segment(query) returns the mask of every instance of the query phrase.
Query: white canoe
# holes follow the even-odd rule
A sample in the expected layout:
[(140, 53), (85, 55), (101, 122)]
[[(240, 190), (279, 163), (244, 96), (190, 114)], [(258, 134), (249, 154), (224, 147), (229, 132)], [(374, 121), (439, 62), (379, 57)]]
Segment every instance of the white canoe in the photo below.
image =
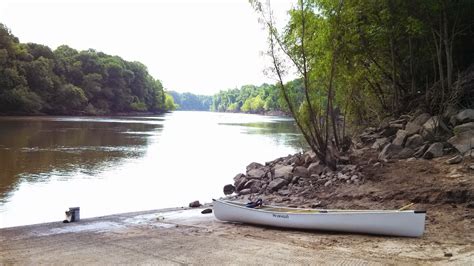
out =
[(287, 208), (265, 205), (255, 208), (248, 208), (244, 204), (230, 201), (220, 200), (214, 200), (213, 205), (213, 211), (216, 218), (222, 221), (245, 223), (290, 228), (298, 229), (321, 230), (359, 233), (413, 237), (419, 237), (424, 233), (426, 211), (421, 211), (405, 210), (401, 211), (397, 210), (324, 210), (291, 208)]

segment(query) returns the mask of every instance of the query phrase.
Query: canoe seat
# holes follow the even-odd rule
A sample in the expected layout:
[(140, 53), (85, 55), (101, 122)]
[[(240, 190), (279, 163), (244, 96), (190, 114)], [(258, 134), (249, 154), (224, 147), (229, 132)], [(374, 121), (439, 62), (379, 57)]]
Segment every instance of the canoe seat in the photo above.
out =
[(261, 206), (262, 206), (263, 202), (263, 200), (262, 199), (258, 199), (258, 200), (254, 202), (250, 202), (245, 205), (246, 207), (251, 208), (255, 208)]

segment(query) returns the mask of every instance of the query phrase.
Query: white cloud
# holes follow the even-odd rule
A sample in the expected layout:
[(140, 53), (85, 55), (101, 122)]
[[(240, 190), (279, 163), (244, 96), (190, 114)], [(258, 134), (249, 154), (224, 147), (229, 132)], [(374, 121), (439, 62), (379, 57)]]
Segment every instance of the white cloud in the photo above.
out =
[[(183, 0), (143, 1), (114, 1), (110, 0), (90, 1), (10, 1), (0, 0), (0, 22), (8, 26), (21, 42), (34, 42), (44, 44), (54, 48), (62, 44), (66, 44), (76, 49), (82, 50), (92, 48), (109, 54), (118, 55), (127, 60), (139, 61), (147, 65), (151, 74), (162, 81), (166, 88), (181, 91), (187, 91), (203, 94), (211, 94), (219, 90), (237, 87), (246, 84), (259, 84), (265, 82), (273, 82), (264, 76), (265, 61), (259, 53), (267, 49), (266, 34), (257, 20), (257, 16), (247, 0), (213, 0), (187, 1)], [(273, 0), (272, 6), (279, 20), (284, 18), (293, 1)]]

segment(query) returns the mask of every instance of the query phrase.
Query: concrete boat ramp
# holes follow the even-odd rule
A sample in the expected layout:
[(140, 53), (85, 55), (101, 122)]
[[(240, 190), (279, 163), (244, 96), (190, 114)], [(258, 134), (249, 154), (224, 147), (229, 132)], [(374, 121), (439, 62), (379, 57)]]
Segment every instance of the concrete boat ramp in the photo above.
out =
[(83, 219), (78, 222), (66, 224), (58, 222), (0, 229), (0, 264), (138, 264), (180, 265), (185, 264), (209, 265), (242, 264), (353, 264), (405, 263), (416, 264), (445, 264), (450, 262), (461, 264), (472, 262), (472, 252), (468, 252), (461, 256), (447, 257), (443, 252), (446, 248), (431, 245), (429, 239), (418, 238), (401, 238), (288, 230), (220, 222), (216, 220), (212, 214), (201, 214), (202, 209), (167, 209), (114, 215), (88, 219)]

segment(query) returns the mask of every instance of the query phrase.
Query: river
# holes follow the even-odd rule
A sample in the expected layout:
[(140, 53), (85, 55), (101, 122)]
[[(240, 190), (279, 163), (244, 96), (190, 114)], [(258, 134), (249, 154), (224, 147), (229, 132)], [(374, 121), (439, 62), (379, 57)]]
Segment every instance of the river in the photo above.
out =
[(237, 173), (244, 172), (247, 164), (254, 161), (262, 163), (300, 151), (305, 146), (293, 120), (286, 118), (244, 114), (178, 111), (159, 116), (107, 117), (0, 117), (0, 228), (22, 225), (63, 220), (66, 208), (77, 206), (81, 208), (81, 218), (91, 217), (117, 213), (183, 206), (194, 200), (208, 202), (223, 195), (222, 187), (230, 182)]

